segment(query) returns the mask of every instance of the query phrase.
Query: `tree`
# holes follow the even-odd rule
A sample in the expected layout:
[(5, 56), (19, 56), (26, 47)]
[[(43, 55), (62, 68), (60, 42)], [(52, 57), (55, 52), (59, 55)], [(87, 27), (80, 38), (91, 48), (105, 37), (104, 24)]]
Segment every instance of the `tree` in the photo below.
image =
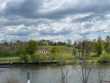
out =
[(75, 58), (78, 59), (79, 59), (80, 63), (81, 71), (81, 79), (82, 83), (88, 83), (89, 76), (91, 71), (91, 67), (89, 67), (87, 60), (87, 54), (88, 56), (90, 52), (89, 51), (89, 47), (90, 49), (89, 45), (90, 46), (88, 41), (84, 40), (85, 41), (79, 42), (77, 45), (76, 43), (74, 44), (76, 49), (78, 50), (75, 52), (78, 52), (74, 54), (79, 54), (76, 56), (79, 56)]
[(30, 40), (27, 44), (26, 49), (26, 53), (30, 54), (30, 55), (34, 54), (37, 49), (37, 42), (32, 40)]
[(51, 52), (53, 55), (57, 55), (57, 53), (59, 50), (55, 47), (54, 46), (51, 50)]
[(27, 54), (25, 46), (21, 47), (19, 47), (19, 49), (17, 53), (19, 56), (21, 60), (21, 62), (26, 63), (32, 62), (31, 61), (31, 56)]
[(110, 53), (110, 36), (107, 36), (106, 39), (104, 48), (107, 53)]
[(71, 40), (67, 40), (67, 45), (70, 46), (72, 45), (72, 41)]
[(30, 40), (30, 41), (26, 43), (25, 41), (25, 44), (21, 47), (19, 47), (18, 53), (21, 59), (21, 61), (25, 62), (26, 63), (32, 62), (36, 60), (34, 60), (35, 58), (34, 54), (37, 49), (37, 42), (32, 40)]
[(60, 54), (60, 49), (57, 47), (53, 47), (51, 50), (52, 56), (52, 60), (60, 60), (61, 61), (62, 60), (62, 56)]
[(103, 43), (100, 37), (99, 37), (96, 44), (96, 50), (97, 56), (100, 56), (102, 54), (103, 50)]

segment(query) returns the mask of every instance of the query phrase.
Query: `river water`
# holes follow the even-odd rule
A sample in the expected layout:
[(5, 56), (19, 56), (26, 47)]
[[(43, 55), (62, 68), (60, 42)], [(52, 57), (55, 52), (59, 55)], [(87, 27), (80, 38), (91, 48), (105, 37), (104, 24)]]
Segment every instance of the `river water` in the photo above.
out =
[(11, 67), (7, 67), (5, 68), (1, 67), (0, 70), (0, 83), (28, 83), (26, 82), (35, 83), (86, 83), (84, 82), (89, 83), (110, 83), (110, 67), (109, 65), (105, 66), (97, 66), (83, 67), (79, 65), (79, 66), (68, 65), (62, 66), (52, 66), (54, 65), (50, 66), (30, 66), (26, 65), (28, 66)]

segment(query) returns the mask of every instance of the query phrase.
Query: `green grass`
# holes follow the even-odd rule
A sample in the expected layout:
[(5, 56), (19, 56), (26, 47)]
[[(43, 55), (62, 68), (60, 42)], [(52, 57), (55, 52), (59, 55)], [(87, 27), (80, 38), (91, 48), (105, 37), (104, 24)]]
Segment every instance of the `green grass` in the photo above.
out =
[(0, 58), (0, 63), (15, 63), (20, 62), (20, 58), (18, 57), (7, 57), (3, 58), (4, 57)]
[[(41, 48), (48, 48), (49, 52), (50, 53), (45, 54), (41, 53), (39, 53), (36, 51), (34, 55), (35, 58), (34, 59), (39, 62), (44, 62), (42, 61), (47, 62), (55, 61), (59, 62), (64, 61), (65, 62), (80, 61), (78, 60), (73, 56), (75, 55), (72, 55), (72, 49), (73, 51), (72, 47), (64, 46), (38, 46)], [(91, 62), (97, 62), (110, 61), (110, 54), (104, 53), (100, 56), (97, 56), (96, 53), (90, 53), (90, 54), (87, 58), (88, 61)], [(21, 61), (20, 57), (16, 55), (12, 55), (8, 54), (10, 55), (7, 54), (7, 56), (0, 56), (0, 63), (20, 63)], [(58, 49), (58, 52), (54, 53), (51, 53), (51, 50), (54, 48)]]

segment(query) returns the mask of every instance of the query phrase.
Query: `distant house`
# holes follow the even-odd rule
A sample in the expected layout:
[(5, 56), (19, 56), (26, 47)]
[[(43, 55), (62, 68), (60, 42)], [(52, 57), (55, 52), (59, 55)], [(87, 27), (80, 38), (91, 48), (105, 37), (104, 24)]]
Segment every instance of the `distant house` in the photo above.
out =
[(44, 54), (48, 54), (49, 53), (49, 49), (47, 48), (39, 48), (38, 51), (39, 53)]

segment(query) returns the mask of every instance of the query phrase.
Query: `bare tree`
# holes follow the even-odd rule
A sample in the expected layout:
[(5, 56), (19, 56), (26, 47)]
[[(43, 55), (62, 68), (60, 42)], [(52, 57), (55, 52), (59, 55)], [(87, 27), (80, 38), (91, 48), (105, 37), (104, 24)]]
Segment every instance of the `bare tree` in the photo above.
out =
[(80, 62), (81, 72), (81, 79), (82, 83), (88, 83), (89, 76), (91, 71), (91, 67), (89, 65), (87, 61), (87, 57), (89, 54), (89, 44), (86, 43), (88, 42), (83, 41), (79, 42), (80, 43), (79, 46), (77, 44), (75, 48), (77, 52), (75, 54), (77, 55), (75, 55), (77, 60)]

